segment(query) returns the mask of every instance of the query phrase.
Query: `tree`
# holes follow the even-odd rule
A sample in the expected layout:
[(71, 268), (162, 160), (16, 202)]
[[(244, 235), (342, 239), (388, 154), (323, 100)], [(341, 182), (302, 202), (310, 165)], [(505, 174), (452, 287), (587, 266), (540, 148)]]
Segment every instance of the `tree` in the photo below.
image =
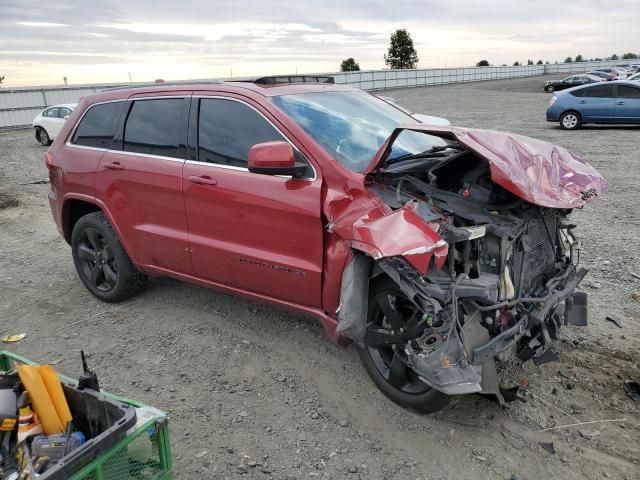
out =
[(614, 60), (619, 60), (619, 59), (618, 55), (614, 53), (611, 57), (610, 59), (616, 61)]
[(481, 67), (483, 67), (490, 66), (490, 62), (489, 64), (488, 60), (479, 60), (481, 61), (477, 62), (476, 66)]
[(385, 64), (389, 66), (392, 69), (415, 69), (419, 60), (416, 49), (414, 47), (413, 41), (406, 29), (399, 29), (390, 35), (390, 44), (387, 55), (385, 53)]
[(539, 65), (543, 65), (543, 61), (541, 60), (542, 59), (538, 60), (536, 64)]
[(5, 78), (4, 76), (0, 75), (0, 85), (1, 85)]
[(583, 62), (584, 60), (582, 55), (580, 54), (578, 54), (575, 58), (574, 62)]
[(634, 53), (628, 52), (630, 53), (627, 53), (623, 54), (622, 59), (638, 59), (638, 55)]
[(572, 63), (573, 61), (572, 57), (567, 57), (564, 61), (564, 63)]
[(514, 62), (513, 66), (519, 66), (521, 65), (519, 61), (515, 61), (517, 62)]
[(597, 58), (593, 59), (595, 61), (602, 61), (602, 58), (595, 57)]
[(534, 62), (533, 61), (529, 59), (527, 62), (527, 65), (534, 65)]
[(360, 71), (360, 67), (358, 61), (357, 63), (353, 57), (349, 57), (341, 62), (340, 70), (341, 72)]

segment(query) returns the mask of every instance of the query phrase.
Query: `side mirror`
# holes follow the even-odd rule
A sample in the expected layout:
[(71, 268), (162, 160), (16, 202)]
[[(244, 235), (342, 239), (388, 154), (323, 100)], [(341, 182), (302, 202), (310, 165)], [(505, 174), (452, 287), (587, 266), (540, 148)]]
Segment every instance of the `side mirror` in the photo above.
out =
[(253, 173), (268, 175), (289, 175), (294, 178), (302, 176), (306, 170), (306, 165), (302, 164), (296, 164), (293, 148), (289, 143), (282, 141), (273, 141), (256, 144), (252, 146), (249, 151), (248, 158), (248, 170)]

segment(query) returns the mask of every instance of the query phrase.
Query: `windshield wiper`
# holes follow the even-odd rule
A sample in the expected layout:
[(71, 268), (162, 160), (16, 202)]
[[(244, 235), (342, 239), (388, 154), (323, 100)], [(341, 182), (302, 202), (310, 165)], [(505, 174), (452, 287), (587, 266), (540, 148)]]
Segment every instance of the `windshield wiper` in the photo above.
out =
[(442, 146), (434, 146), (429, 149), (422, 152), (416, 153), (410, 153), (391, 158), (387, 160), (388, 165), (389, 164), (395, 163), (400, 161), (417, 159), (424, 158), (431, 156), (432, 154), (441, 152), (448, 149), (452, 149), (457, 150), (461, 148), (451, 145), (446, 145)]

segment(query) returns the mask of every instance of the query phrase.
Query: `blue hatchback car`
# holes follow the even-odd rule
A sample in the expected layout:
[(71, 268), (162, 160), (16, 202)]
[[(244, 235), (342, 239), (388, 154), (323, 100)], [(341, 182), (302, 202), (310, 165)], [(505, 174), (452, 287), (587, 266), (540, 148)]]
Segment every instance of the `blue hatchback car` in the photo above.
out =
[(554, 93), (546, 113), (546, 121), (559, 122), (561, 127), (565, 129), (577, 129), (583, 124), (640, 124), (640, 83), (629, 81), (616, 81), (581, 86)]

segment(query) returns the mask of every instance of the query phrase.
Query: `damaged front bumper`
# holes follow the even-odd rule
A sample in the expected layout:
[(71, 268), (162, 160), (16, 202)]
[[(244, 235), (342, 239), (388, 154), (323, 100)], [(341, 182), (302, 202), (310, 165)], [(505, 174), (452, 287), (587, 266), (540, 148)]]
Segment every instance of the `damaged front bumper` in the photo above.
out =
[[(493, 393), (501, 399), (494, 359), (505, 360), (517, 355), (523, 361), (531, 359), (538, 365), (558, 359), (557, 348), (559, 330), (563, 324), (586, 325), (586, 304), (584, 294), (574, 294), (574, 290), (587, 273), (586, 269), (575, 270), (571, 267), (570, 271), (562, 272), (548, 283), (556, 285), (546, 295), (535, 298), (522, 298), (480, 306), (474, 299), (476, 292), (461, 279), (454, 284), (447, 302), (450, 309), (443, 308), (440, 313), (441, 325), (426, 329), (420, 340), (409, 342), (405, 345), (406, 362), (426, 384), (448, 395), (474, 393)], [(491, 338), (489, 331), (483, 323), (483, 316), (507, 311), (516, 307), (520, 309), (519, 317)], [(405, 292), (413, 290), (415, 300), (433, 295), (433, 286), (415, 283), (411, 287), (407, 279), (395, 277)], [(578, 301), (574, 302), (574, 295), (579, 295)], [(463, 326), (457, 319), (464, 318)], [(458, 292), (454, 285), (461, 286)], [(388, 264), (385, 270), (391, 270)]]

